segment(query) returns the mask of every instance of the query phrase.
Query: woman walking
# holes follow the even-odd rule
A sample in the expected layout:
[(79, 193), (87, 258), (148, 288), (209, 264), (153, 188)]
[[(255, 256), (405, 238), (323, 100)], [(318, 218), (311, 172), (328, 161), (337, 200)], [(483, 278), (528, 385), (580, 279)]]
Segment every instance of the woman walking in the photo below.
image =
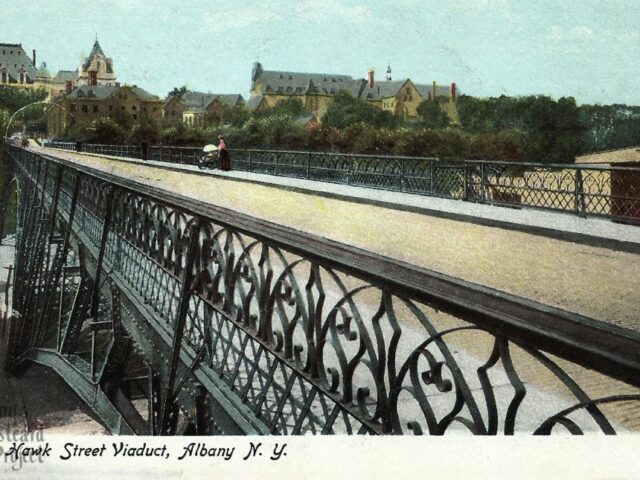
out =
[(218, 152), (219, 164), (219, 168), (224, 171), (229, 171), (231, 168), (231, 163), (230, 158), (225, 142), (223, 135), (219, 135), (218, 140), (219, 138)]

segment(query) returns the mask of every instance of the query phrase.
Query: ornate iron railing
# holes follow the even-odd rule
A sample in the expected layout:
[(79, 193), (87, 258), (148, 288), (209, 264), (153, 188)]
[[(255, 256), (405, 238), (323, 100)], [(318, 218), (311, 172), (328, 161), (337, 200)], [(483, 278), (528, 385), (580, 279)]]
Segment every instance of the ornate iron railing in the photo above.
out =
[[(608, 433), (637, 428), (640, 411), (640, 334), (342, 245), (179, 196), (57, 158), (8, 147), (17, 163), (21, 194), (14, 300), (18, 323), (10, 338), (15, 363), (29, 354), (49, 345), (101, 392), (123, 375), (117, 355), (131, 338), (148, 371), (149, 433), (175, 433), (179, 418), (199, 432), (230, 432), (219, 426), (221, 416), (228, 413), (237, 425), (247, 424), (264, 433), (422, 433), (441, 434), (460, 430), (480, 434), (525, 432), (546, 433), (562, 428), (572, 433), (596, 430)], [(218, 406), (201, 415), (208, 399), (216, 399)], [(105, 323), (111, 325), (106, 336), (98, 336)]]
[[(446, 164), (436, 158), (410, 157), (248, 149), (232, 149), (233, 169), (243, 171), (380, 189), (514, 207), (527, 207), (575, 213), (580, 216), (595, 216), (630, 223), (640, 223), (640, 168), (578, 165), (560, 165), (466, 160), (460, 163)], [(198, 148), (153, 146), (145, 154), (142, 147), (87, 145), (81, 148), (88, 152), (131, 157), (178, 164), (195, 165), (202, 152)], [(48, 142), (47, 146), (72, 150), (76, 144)]]

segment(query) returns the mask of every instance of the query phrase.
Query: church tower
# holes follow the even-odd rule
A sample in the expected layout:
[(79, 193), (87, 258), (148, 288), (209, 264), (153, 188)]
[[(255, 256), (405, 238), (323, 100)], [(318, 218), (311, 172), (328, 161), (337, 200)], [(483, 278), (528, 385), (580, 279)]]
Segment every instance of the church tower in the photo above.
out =
[(387, 68), (386, 75), (386, 81), (392, 81), (392, 71), (389, 63)]
[(88, 58), (87, 56), (79, 69), (78, 85), (115, 85), (116, 77), (113, 67), (113, 60), (105, 55), (99, 43), (97, 37)]

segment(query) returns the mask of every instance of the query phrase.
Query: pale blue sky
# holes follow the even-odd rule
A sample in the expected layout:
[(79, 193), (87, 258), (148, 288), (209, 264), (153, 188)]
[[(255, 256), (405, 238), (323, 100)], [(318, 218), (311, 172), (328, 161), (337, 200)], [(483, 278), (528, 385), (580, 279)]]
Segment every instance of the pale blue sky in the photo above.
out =
[(0, 42), (20, 42), (29, 53), (35, 47), (39, 60), (45, 60), (51, 71), (76, 68), (92, 46), (96, 33), (106, 54), (112, 57), (119, 81), (137, 85), (163, 96), (175, 86), (188, 85), (191, 89), (248, 95), (252, 62), (259, 58), (265, 69), (347, 74), (363, 78), (369, 67), (375, 67), (378, 79), (383, 77), (389, 60), (395, 80), (408, 77), (420, 83), (457, 81), (461, 91), (476, 96), (547, 94), (554, 97), (573, 96), (581, 103), (640, 103), (640, 0), (397, 0), (393, 1), (325, 0), (198, 1), (194, 0), (33, 0), (26, 2), (11, 1), (13, 8), (3, 8)]

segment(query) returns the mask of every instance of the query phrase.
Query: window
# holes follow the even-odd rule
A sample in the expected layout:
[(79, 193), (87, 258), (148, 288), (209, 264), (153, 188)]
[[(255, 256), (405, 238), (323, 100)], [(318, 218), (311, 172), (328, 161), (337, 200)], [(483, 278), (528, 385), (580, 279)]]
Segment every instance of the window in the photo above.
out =
[(143, 111), (146, 112), (147, 111), (147, 107), (143, 107)]
[(109, 105), (109, 111), (112, 111), (113, 109), (113, 105)]
[(135, 113), (133, 116), (133, 119), (137, 119), (137, 115)]
[(137, 106), (133, 105), (132, 108), (133, 111), (136, 111), (137, 110)]
[(95, 113), (99, 111), (99, 109), (98, 105), (93, 105), (93, 112)]
[(88, 106), (87, 104), (83, 104), (81, 108), (82, 112), (87, 113), (88, 111)]
[(125, 106), (123, 104), (121, 107), (122, 112), (123, 111), (125, 110)]
[(7, 83), (7, 74), (6, 72), (2, 72), (1, 77), (2, 83)]

